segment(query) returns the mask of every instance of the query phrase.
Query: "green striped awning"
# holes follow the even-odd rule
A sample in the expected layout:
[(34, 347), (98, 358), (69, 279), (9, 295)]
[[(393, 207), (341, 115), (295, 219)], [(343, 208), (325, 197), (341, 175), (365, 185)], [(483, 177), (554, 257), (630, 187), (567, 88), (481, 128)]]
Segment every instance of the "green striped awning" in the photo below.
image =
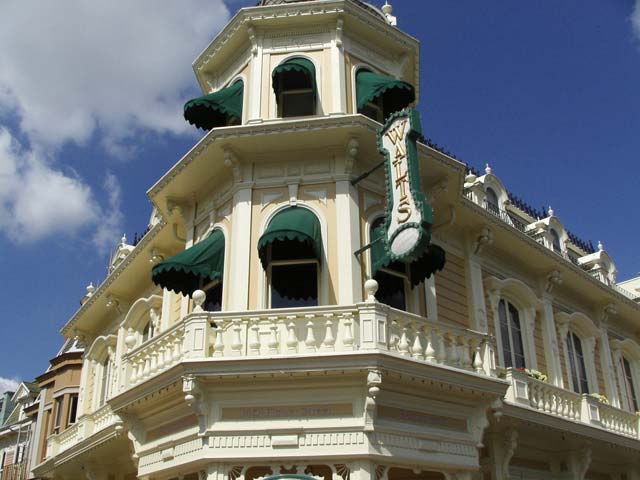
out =
[(184, 107), (184, 118), (190, 123), (201, 129), (208, 130), (218, 127), (228, 125), (230, 118), (242, 119), (243, 96), (244, 86), (242, 80), (238, 80), (230, 86), (213, 93), (193, 99), (187, 102)]
[(268, 246), (277, 241), (283, 242), (288, 241), (300, 242), (310, 247), (318, 260), (321, 260), (322, 244), (321, 229), (320, 224), (317, 218), (310, 210), (300, 207), (290, 207), (276, 214), (270, 222), (266, 230), (260, 238), (258, 244), (259, 256), (263, 266), (266, 270), (269, 262), (268, 253)]
[(359, 70), (356, 75), (356, 93), (357, 107), (359, 110), (366, 106), (368, 102), (372, 102), (381, 97), (386, 116), (387, 115), (403, 109), (415, 101), (415, 90), (413, 86), (406, 82), (389, 77), (377, 74), (364, 70)]
[(153, 267), (152, 272), (152, 280), (157, 285), (184, 295), (191, 295), (196, 289), (200, 288), (202, 279), (206, 284), (210, 281), (223, 279), (225, 251), (225, 238), (221, 230), (215, 230), (202, 241)]
[(315, 95), (317, 95), (316, 78), (316, 74), (314, 64), (308, 59), (295, 57), (297, 58), (292, 58), (282, 63), (275, 67), (272, 73), (272, 84), (277, 99), (279, 96), (283, 83), (281, 80), (282, 75), (287, 72), (294, 71), (303, 73), (310, 83)]

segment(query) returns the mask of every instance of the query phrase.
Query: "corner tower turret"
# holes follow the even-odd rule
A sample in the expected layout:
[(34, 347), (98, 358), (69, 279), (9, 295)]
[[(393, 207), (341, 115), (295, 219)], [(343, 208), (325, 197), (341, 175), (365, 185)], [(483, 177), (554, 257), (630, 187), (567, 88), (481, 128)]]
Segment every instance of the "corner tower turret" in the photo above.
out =
[[(243, 124), (256, 123), (290, 117), (340, 115), (362, 113), (381, 121), (385, 111), (384, 101), (396, 104), (399, 96), (404, 104), (412, 102), (416, 97), (419, 84), (419, 42), (396, 28), (392, 16), (367, 3), (356, 0), (316, 0), (306, 1), (262, 0), (258, 6), (241, 9), (195, 61), (193, 67), (202, 91), (214, 104), (200, 104), (222, 113), (214, 121), (201, 125), (186, 114), (189, 121), (205, 129), (239, 123)], [(395, 85), (372, 85), (379, 98), (365, 98), (358, 90), (357, 73), (362, 70), (395, 81)], [(223, 89), (234, 86), (235, 103), (229, 108), (216, 108), (217, 94), (226, 98)], [(242, 94), (238, 96), (239, 86), (242, 81)]]

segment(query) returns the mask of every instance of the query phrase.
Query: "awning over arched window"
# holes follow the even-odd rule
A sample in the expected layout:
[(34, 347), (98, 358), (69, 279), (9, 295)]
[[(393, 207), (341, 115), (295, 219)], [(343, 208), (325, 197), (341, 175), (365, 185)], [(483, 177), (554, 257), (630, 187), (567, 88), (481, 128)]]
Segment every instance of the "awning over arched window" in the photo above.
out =
[[(445, 263), (445, 251), (440, 247), (431, 243), (418, 259), (412, 262), (407, 264), (407, 275), (412, 286), (416, 285), (428, 278), (437, 271), (441, 271), (444, 267)], [(386, 233), (383, 225), (374, 230), (372, 241), (371, 250), (371, 272), (372, 278), (380, 269), (389, 267), (394, 263), (385, 250), (383, 237)]]
[(314, 64), (308, 59), (296, 57), (288, 60), (275, 67), (272, 73), (272, 84), (277, 99), (285, 83), (282, 81), (282, 77), (288, 72), (299, 72), (303, 74), (309, 82), (310, 86), (313, 90), (314, 96), (317, 96), (316, 75)]
[(228, 125), (233, 117), (241, 122), (242, 118), (243, 96), (244, 86), (242, 80), (238, 80), (228, 87), (213, 93), (193, 99), (187, 102), (184, 107), (184, 118), (190, 123), (201, 129), (207, 130), (218, 127)]
[(415, 101), (415, 90), (413, 86), (406, 82), (389, 77), (373, 73), (366, 70), (359, 70), (356, 75), (356, 92), (357, 106), (358, 110), (362, 109), (370, 102), (375, 102), (378, 98), (382, 98), (385, 112), (390, 114), (403, 109)]
[(276, 214), (270, 222), (266, 230), (260, 238), (258, 244), (259, 255), (264, 269), (266, 269), (269, 263), (268, 247), (275, 242), (297, 242), (307, 247), (313, 252), (313, 256), (320, 261), (321, 257), (322, 247), (321, 227), (316, 215), (306, 208), (298, 207), (290, 207)]
[(155, 284), (184, 295), (190, 295), (197, 289), (202, 287), (202, 283), (207, 283), (214, 280), (222, 281), (223, 277), (225, 252), (225, 238), (221, 230), (214, 230), (209, 236), (200, 242), (155, 266), (152, 271), (152, 279)]

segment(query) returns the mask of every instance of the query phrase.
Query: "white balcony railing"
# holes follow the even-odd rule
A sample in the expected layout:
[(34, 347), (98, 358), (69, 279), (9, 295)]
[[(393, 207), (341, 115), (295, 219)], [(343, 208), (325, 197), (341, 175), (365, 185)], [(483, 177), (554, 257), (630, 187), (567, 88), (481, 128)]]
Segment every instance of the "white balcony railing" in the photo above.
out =
[(270, 357), (282, 355), (315, 355), (325, 353), (371, 350), (384, 350), (422, 361), (440, 364), (488, 375), (493, 374), (493, 337), (457, 326), (444, 324), (373, 302), (354, 305), (264, 310), (241, 312), (205, 312), (198, 308), (173, 327), (123, 356), (125, 377), (123, 388), (129, 388), (165, 370), (185, 359), (253, 357)]
[(531, 377), (519, 370), (507, 369), (507, 379), (511, 384), (507, 393), (506, 399), (511, 403), (531, 408), (547, 414), (598, 427), (614, 433), (639, 439), (640, 425), (640, 417), (633, 413), (602, 403), (596, 398), (590, 395), (580, 394), (554, 386)]
[(70, 426), (61, 433), (49, 436), (47, 440), (47, 450), (46, 454), (47, 458), (57, 455), (71, 448), (83, 440), (121, 421), (119, 416), (113, 413), (109, 405), (105, 404), (93, 413), (82, 417), (74, 424)]

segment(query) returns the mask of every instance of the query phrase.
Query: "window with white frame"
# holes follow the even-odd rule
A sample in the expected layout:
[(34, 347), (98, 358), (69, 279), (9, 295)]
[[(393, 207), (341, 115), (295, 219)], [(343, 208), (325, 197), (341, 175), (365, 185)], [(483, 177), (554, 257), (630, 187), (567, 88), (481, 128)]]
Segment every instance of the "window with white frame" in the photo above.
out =
[(520, 369), (526, 368), (525, 352), (522, 337), (522, 329), (519, 310), (510, 302), (502, 298), (498, 304), (498, 309), (499, 325), (501, 337), (503, 359), (505, 369), (510, 367)]
[(70, 397), (69, 410), (68, 421), (68, 425), (70, 425), (75, 424), (77, 419), (78, 399), (78, 394), (72, 394)]
[(314, 306), (318, 306), (318, 285), (319, 263), (312, 249), (308, 244), (299, 242), (288, 242), (276, 241), (267, 246), (269, 263), (267, 270), (268, 275), (270, 308), (284, 308)]
[(623, 355), (619, 358), (619, 366), (622, 379), (621, 391), (623, 398), (623, 402), (626, 403), (627, 408), (632, 411), (639, 411), (638, 404), (638, 399), (636, 387), (634, 380), (631, 362)]
[(577, 393), (586, 394), (590, 393), (585, 357), (581, 339), (575, 332), (570, 331), (565, 338), (571, 378), (572, 388)]
[(55, 434), (59, 433), (61, 429), (62, 418), (63, 402), (63, 397), (57, 397), (54, 402), (55, 408), (55, 416), (54, 428), (53, 430)]
[[(379, 287), (376, 293), (376, 297), (379, 302), (401, 310), (407, 310), (407, 292), (410, 290), (406, 264), (399, 262), (392, 262), (377, 271), (373, 277), (378, 283)], [(370, 229), (370, 238), (373, 243), (379, 234), (375, 231), (385, 223), (384, 217), (379, 217), (372, 222)], [(374, 261), (372, 249), (371, 254), (371, 261)]]
[(142, 332), (142, 342), (145, 342), (154, 337), (154, 327), (153, 322), (150, 318), (149, 320), (145, 325)]

